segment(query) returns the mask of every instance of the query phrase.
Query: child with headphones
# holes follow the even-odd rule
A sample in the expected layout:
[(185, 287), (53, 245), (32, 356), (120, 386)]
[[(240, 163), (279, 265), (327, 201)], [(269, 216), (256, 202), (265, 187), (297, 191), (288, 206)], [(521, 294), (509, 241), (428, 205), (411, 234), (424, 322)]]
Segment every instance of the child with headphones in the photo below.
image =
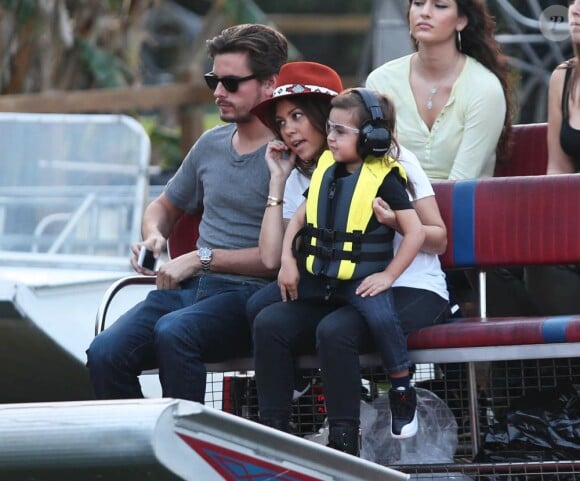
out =
[[(337, 306), (351, 305), (362, 315), (368, 326), (392, 386), (389, 395), (391, 405), (392, 433), (395, 438), (411, 437), (417, 432), (416, 393), (410, 384), (409, 361), (407, 353), (406, 338), (396, 313), (391, 288), (393, 283), (419, 253), (425, 238), (424, 230), (406, 192), (408, 186), (405, 172), (397, 161), (398, 145), (393, 136), (395, 125), (395, 108), (390, 98), (366, 89), (349, 89), (333, 98), (326, 128), (329, 150), (320, 157), (304, 201), (290, 221), (284, 236), (281, 268), (277, 279), (283, 301), (305, 300)], [(394, 229), (380, 223), (375, 215), (375, 209), (381, 209), (385, 202), (390, 206), (403, 239), (397, 251), (393, 254)], [(323, 383), (326, 387), (324, 364), (321, 360)]]

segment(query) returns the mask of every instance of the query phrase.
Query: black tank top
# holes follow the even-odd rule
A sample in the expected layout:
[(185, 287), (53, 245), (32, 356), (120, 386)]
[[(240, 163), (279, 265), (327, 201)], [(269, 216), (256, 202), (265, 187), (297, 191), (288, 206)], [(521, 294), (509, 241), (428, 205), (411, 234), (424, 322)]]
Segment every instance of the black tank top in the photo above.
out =
[(574, 165), (575, 172), (580, 172), (580, 131), (571, 127), (569, 123), (569, 85), (569, 80), (574, 67), (574, 65), (566, 68), (565, 78), (563, 87), (562, 102), (562, 121), (560, 133), (560, 143), (563, 151), (572, 158)]

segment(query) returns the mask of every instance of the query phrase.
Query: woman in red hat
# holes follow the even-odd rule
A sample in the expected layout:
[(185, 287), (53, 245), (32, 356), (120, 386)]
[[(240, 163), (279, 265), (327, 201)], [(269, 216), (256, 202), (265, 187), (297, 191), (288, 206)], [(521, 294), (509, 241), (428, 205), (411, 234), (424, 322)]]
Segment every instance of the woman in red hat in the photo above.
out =
[(284, 220), (289, 220), (303, 199), (302, 195), (309, 185), (311, 175), (321, 154), (327, 149), (326, 134), (326, 122), (330, 109), (330, 100), (344, 89), (339, 75), (330, 67), (314, 62), (290, 62), (282, 66), (273, 97), (257, 105), (252, 112), (277, 135), (267, 146), (266, 159), (271, 174), (268, 199), (259, 240), (261, 258), (265, 266), (274, 269), (279, 268), (283, 235), (285, 227)]
[[(294, 357), (318, 351), (322, 366), (331, 366), (322, 372), (329, 422), (329, 446), (356, 455), (359, 449), (358, 437), (360, 410), (360, 370), (357, 353), (374, 350), (374, 344), (364, 320), (352, 307), (302, 301), (281, 302), (280, 289), (275, 282), (259, 290), (247, 303), (247, 317), (253, 323), (256, 377), (261, 422), (289, 433), (292, 395), (295, 387)], [(260, 252), (263, 262), (271, 268), (279, 267), (285, 226), (303, 199), (303, 194), (310, 182), (310, 176), (321, 154), (327, 147), (325, 129), (331, 101), (342, 89), (339, 76), (329, 67), (311, 62), (291, 62), (282, 67), (273, 96), (251, 110), (278, 135), (268, 146), (266, 158), (271, 174), (270, 189), (260, 236)], [(446, 249), (446, 233), (430, 183), (414, 155), (402, 147), (399, 158), (416, 192), (412, 202), (425, 228), (426, 238), (422, 252), (400, 278), (401, 285), (394, 287), (395, 304), (405, 332), (446, 320), (449, 314), (448, 293), (437, 255)], [(395, 228), (387, 206), (380, 206), (374, 211), (377, 219)], [(329, 344), (331, 349), (319, 349)]]

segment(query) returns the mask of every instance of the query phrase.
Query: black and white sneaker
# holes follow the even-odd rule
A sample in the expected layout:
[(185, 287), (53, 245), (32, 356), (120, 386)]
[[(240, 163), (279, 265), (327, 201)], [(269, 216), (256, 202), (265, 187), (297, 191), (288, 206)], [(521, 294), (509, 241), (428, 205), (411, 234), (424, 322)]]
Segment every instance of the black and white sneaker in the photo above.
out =
[(293, 392), (292, 400), (295, 401), (308, 392), (311, 387), (311, 383), (305, 380), (304, 380), (299, 384), (295, 385)]
[(412, 437), (417, 433), (418, 427), (418, 422), (416, 410), (417, 399), (416, 396), (416, 390), (412, 387), (406, 389), (400, 386), (399, 388), (390, 390), (389, 395), (391, 418), (391, 431), (394, 438), (402, 439)]
[(293, 393), (292, 400), (295, 401), (308, 392), (311, 388), (312, 371), (304, 369), (297, 369), (294, 374), (294, 388)]

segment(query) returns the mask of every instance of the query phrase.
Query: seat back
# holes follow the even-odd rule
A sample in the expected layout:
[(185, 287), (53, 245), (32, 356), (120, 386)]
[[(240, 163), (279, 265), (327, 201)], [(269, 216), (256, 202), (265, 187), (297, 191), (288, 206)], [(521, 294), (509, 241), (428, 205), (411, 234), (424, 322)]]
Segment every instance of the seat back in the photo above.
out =
[[(580, 175), (568, 174), (487, 178), (475, 180), (444, 181), (433, 184), (442, 218), (447, 228), (448, 244), (446, 252), (440, 256), (444, 268), (513, 266), (518, 265), (559, 264), (580, 263), (580, 206)], [(195, 249), (201, 212), (193, 214), (184, 214), (175, 225), (168, 241), (169, 257), (177, 257)]]
[(512, 141), (511, 152), (509, 160), (503, 163), (497, 163), (495, 168), (494, 177), (504, 177), (534, 175), (544, 175), (547, 171), (547, 123), (533, 123), (531, 124), (517, 124), (512, 127)]
[(566, 174), (491, 178), (472, 180), (439, 182), (434, 184), (438, 204), (448, 232), (448, 248), (441, 257), (443, 268), (466, 267), (477, 267), (518, 266), (548, 264), (580, 264), (580, 175)]
[(168, 240), (168, 253), (170, 258), (175, 258), (192, 251), (196, 249), (196, 244), (199, 234), (199, 223), (201, 219), (201, 211), (200, 211), (193, 214), (185, 213), (181, 216), (174, 226)]

